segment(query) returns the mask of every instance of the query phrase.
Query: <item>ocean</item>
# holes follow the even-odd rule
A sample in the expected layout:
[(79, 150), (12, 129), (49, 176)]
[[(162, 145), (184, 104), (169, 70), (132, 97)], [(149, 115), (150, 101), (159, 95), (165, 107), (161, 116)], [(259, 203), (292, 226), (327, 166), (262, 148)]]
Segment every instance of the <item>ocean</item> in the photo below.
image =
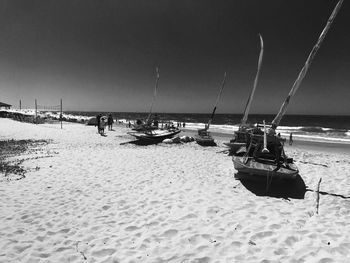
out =
[[(314, 141), (319, 141), (345, 143), (350, 143), (350, 116), (301, 115), (285, 115), (282, 120), (277, 130), (277, 132), (286, 137), (293, 133), (293, 137), (303, 140)], [(165, 121), (171, 121), (176, 124), (177, 122), (186, 123), (186, 129), (195, 129), (203, 128), (210, 118), (210, 114), (186, 113), (157, 113), (158, 119)], [(211, 132), (215, 132), (231, 134), (238, 129), (238, 126), (242, 117), (242, 114), (216, 114), (210, 128)], [(64, 112), (75, 116), (84, 116), (93, 117), (100, 113), (106, 115), (110, 113), (121, 122), (127, 123), (129, 120), (133, 121), (137, 119), (145, 119), (149, 113), (125, 112), (75, 112)], [(250, 114), (248, 120), (251, 123), (262, 123), (264, 119), (268, 123), (272, 123), (271, 122), (276, 115), (268, 114)]]

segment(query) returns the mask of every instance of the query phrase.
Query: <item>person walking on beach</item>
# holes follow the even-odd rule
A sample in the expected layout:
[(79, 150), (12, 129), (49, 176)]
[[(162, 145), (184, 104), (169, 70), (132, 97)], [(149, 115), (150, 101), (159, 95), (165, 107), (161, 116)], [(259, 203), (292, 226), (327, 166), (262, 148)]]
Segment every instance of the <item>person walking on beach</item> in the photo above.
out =
[(293, 140), (292, 136), (293, 136), (291, 132), (290, 134), (289, 141), (289, 145), (292, 145), (293, 144)]
[(108, 130), (111, 131), (112, 129), (113, 122), (113, 118), (111, 114), (109, 114), (108, 117), (108, 122), (107, 120), (108, 124)]

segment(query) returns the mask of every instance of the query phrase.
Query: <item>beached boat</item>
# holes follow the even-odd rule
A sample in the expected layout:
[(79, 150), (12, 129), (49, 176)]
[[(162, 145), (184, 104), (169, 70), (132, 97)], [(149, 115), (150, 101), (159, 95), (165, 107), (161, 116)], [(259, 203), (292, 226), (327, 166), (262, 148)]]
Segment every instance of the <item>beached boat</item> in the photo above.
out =
[(252, 177), (255, 179), (273, 176), (282, 179), (295, 179), (298, 174), (298, 169), (291, 158), (287, 158), (283, 149), (283, 140), (276, 135), (276, 129), (285, 113), (292, 98), (295, 94), (307, 72), (311, 64), (313, 59), (317, 52), (342, 4), (343, 0), (340, 0), (334, 9), (326, 25), (309, 55), (303, 67), (293, 85), (288, 95), (284, 101), (279, 111), (273, 120), (267, 136), (265, 120), (263, 126), (264, 126), (263, 135), (261, 134), (261, 130), (258, 125), (256, 129), (248, 133), (246, 148), (247, 148), (243, 156), (233, 156), (234, 167), (238, 172), (235, 177), (248, 176)]
[(236, 179), (252, 179), (257, 180), (262, 179), (273, 178), (283, 180), (292, 180), (296, 178), (299, 172), (297, 166), (293, 162), (289, 163), (282, 163), (278, 164), (268, 159), (262, 163), (262, 160), (257, 161), (252, 157), (242, 157), (234, 156), (233, 159), (234, 166), (238, 173), (234, 175)]
[(217, 145), (215, 141), (211, 135), (207, 130), (203, 129), (198, 131), (198, 135), (195, 136), (195, 140), (199, 145), (204, 146), (215, 146)]
[(141, 144), (142, 145), (155, 144), (161, 142), (165, 139), (171, 138), (177, 134), (181, 132), (181, 130), (177, 128), (173, 127), (163, 128), (160, 129), (158, 126), (158, 117), (156, 114), (152, 119), (152, 111), (155, 100), (157, 93), (158, 84), (159, 80), (159, 72), (157, 67), (156, 70), (156, 79), (153, 97), (148, 116), (145, 122), (140, 121), (142, 120), (137, 120), (136, 125), (132, 128), (135, 132), (128, 132), (128, 134), (136, 138), (136, 141), (126, 142), (127, 143)]
[[(248, 137), (248, 144), (245, 151), (239, 151), (241, 156), (236, 155), (232, 157), (235, 169), (239, 172), (234, 176), (238, 179), (254, 179), (258, 180), (262, 178), (271, 178), (273, 177), (279, 179), (295, 179), (299, 172), (297, 167), (294, 163), (292, 158), (288, 158), (285, 154), (283, 148), (284, 140), (276, 135), (266, 135), (266, 128), (264, 127), (263, 134), (257, 134), (251, 133)], [(260, 132), (257, 128), (254, 132)]]
[(129, 132), (128, 134), (133, 136), (138, 140), (141, 142), (150, 143), (157, 143), (161, 142), (165, 139), (168, 139), (173, 137), (182, 131), (176, 128), (174, 129), (160, 129), (135, 132)]

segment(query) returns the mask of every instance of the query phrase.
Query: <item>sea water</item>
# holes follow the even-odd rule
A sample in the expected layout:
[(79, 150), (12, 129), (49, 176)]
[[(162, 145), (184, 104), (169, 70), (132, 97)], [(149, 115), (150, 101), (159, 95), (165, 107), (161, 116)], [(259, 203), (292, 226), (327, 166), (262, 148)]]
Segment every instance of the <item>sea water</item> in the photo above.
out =
[[(350, 144), (350, 116), (336, 116), (314, 115), (285, 115), (277, 129), (277, 133), (282, 134), (280, 135), (288, 138), (291, 132), (294, 138), (310, 141), (319, 141), (345, 143)], [(186, 113), (155, 113), (160, 121), (170, 121), (176, 123), (186, 123), (186, 129), (196, 130), (204, 127), (210, 118), (210, 114)], [(209, 129), (213, 132), (232, 134), (238, 129), (242, 114), (216, 114)], [(147, 118), (148, 113), (126, 112), (78, 112), (64, 112), (73, 116), (93, 117), (100, 113), (104, 115), (111, 114), (121, 122), (128, 123), (130, 119), (132, 121), (139, 119), (143, 119)], [(267, 123), (271, 123), (275, 115), (261, 114), (250, 114), (248, 120), (251, 124), (262, 123), (264, 119)]]

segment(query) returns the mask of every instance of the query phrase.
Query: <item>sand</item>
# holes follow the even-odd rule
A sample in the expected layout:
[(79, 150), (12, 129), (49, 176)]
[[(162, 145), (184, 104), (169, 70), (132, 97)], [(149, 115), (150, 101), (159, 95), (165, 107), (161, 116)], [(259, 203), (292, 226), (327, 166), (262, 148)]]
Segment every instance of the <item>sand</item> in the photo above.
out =
[(52, 141), (42, 151), (53, 156), (46, 158), (35, 152), (19, 157), (27, 159), (21, 164), (29, 170), (23, 180), (0, 181), (0, 262), (324, 262), (350, 262), (350, 152), (318, 147), (298, 146), (286, 147), (287, 154), (294, 158), (300, 170), (301, 179), (309, 189), (315, 190), (318, 182), (322, 177), (319, 211), (316, 215), (316, 192), (308, 191), (293, 199), (293, 193), (281, 198), (256, 194), (254, 187), (243, 184), (234, 178), (234, 169), (231, 157), (219, 152), (223, 150), (223, 139), (219, 138), (218, 147), (203, 148), (194, 142), (185, 144), (141, 146), (119, 144), (131, 139), (124, 126), (115, 127), (113, 131), (107, 131), (107, 137), (98, 136), (96, 127), (72, 123), (64, 123), (62, 131), (57, 123), (37, 125), (17, 122), (9, 119), (0, 119), (0, 140), (11, 139), (43, 139)]

